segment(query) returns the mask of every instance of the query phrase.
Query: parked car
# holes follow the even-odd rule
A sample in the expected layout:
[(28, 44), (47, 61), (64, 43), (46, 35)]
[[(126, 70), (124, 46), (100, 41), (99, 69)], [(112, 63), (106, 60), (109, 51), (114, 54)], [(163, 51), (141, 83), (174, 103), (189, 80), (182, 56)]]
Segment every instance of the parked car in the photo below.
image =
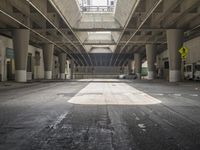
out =
[(186, 64), (184, 67), (184, 79), (191, 80), (193, 80), (194, 74), (194, 64)]
[(125, 74), (119, 75), (119, 79), (137, 79), (137, 75), (135, 73), (131, 73), (129, 74)]
[(131, 73), (127, 75), (126, 74), (125, 79), (137, 79), (137, 75), (135, 73)]
[(184, 78), (188, 80), (200, 80), (200, 62), (196, 62), (198, 63), (188, 64), (187, 63), (184, 67)]
[(194, 69), (194, 80), (200, 80), (200, 63), (196, 63)]
[(123, 75), (119, 75), (118, 78), (121, 79), (125, 79), (126, 74), (121, 74)]

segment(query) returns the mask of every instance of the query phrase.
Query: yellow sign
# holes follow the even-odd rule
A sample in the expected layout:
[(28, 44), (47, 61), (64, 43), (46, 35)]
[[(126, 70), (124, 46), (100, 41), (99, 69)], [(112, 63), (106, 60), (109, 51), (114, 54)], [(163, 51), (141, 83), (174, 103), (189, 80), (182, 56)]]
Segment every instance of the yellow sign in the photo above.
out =
[(183, 47), (178, 51), (181, 53), (181, 57), (182, 59), (186, 59), (187, 55), (188, 55), (189, 49), (185, 47)]

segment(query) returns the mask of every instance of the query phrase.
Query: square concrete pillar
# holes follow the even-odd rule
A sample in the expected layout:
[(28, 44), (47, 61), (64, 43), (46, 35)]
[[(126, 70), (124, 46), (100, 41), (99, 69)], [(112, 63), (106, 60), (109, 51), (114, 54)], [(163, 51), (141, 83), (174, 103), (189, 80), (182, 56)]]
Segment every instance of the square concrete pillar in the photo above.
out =
[(15, 56), (15, 81), (18, 82), (27, 82), (27, 70), (26, 72), (27, 66), (28, 48), (30, 35), (30, 31), (26, 29), (17, 29), (13, 31), (13, 44)]
[(43, 50), (44, 63), (45, 75), (45, 79), (52, 79), (52, 71), (53, 61), (54, 45), (52, 44), (45, 44)]
[(170, 71), (169, 76), (169, 82), (177, 82), (181, 80), (181, 56), (179, 52), (179, 49), (182, 47), (183, 43), (183, 32), (182, 30), (174, 29), (171, 29), (167, 30), (167, 41), (169, 57), (169, 67)]
[(147, 44), (146, 47), (147, 65), (148, 63), (148, 79), (150, 80), (155, 79), (156, 75), (156, 69), (155, 65), (156, 61), (156, 45), (152, 44)]

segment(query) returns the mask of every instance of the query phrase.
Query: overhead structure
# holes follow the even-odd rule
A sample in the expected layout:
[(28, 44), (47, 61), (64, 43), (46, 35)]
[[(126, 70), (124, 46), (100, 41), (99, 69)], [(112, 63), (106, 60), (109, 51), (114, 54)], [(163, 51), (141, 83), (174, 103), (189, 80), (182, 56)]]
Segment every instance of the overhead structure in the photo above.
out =
[(145, 45), (149, 44), (153, 44), (159, 47), (157, 51), (158, 54), (172, 45), (168, 42), (167, 33), (168, 29), (182, 30), (184, 37), (182, 38), (187, 38), (193, 34), (192, 29), (198, 29), (199, 21), (199, 0), (173, 0), (169, 1), (165, 0), (129, 0), (125, 2), (124, 0), (112, 0), (99, 3), (95, 3), (94, 1), (74, 0), (68, 0), (64, 1), (56, 0), (45, 0), (41, 1), (37, 0), (27, 0), (23, 1), (17, 0), (2, 0), (0, 8), (1, 15), (0, 16), (1, 21), (0, 28), (1, 35), (13, 36), (6, 30), (25, 28), (30, 30), (30, 42), (39, 47), (45, 44), (52, 44), (56, 47), (54, 53), (58, 54), (62, 52), (66, 53), (68, 58), (73, 59), (76, 66), (94, 66), (98, 65), (111, 66), (119, 66), (128, 65), (128, 59), (136, 53), (140, 54), (142, 60), (146, 59), (146, 50)]

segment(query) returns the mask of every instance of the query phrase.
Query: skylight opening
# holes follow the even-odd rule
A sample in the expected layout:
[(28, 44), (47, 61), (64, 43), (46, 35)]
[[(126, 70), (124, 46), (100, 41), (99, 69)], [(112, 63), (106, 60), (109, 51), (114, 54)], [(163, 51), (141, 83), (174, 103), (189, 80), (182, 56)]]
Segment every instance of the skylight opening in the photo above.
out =
[(111, 32), (109, 31), (99, 31), (95, 32), (87, 32), (90, 34), (111, 34)]
[(115, 7), (117, 0), (78, 0), (80, 7), (82, 12), (94, 12), (92, 13), (99, 12), (114, 12), (115, 8)]

